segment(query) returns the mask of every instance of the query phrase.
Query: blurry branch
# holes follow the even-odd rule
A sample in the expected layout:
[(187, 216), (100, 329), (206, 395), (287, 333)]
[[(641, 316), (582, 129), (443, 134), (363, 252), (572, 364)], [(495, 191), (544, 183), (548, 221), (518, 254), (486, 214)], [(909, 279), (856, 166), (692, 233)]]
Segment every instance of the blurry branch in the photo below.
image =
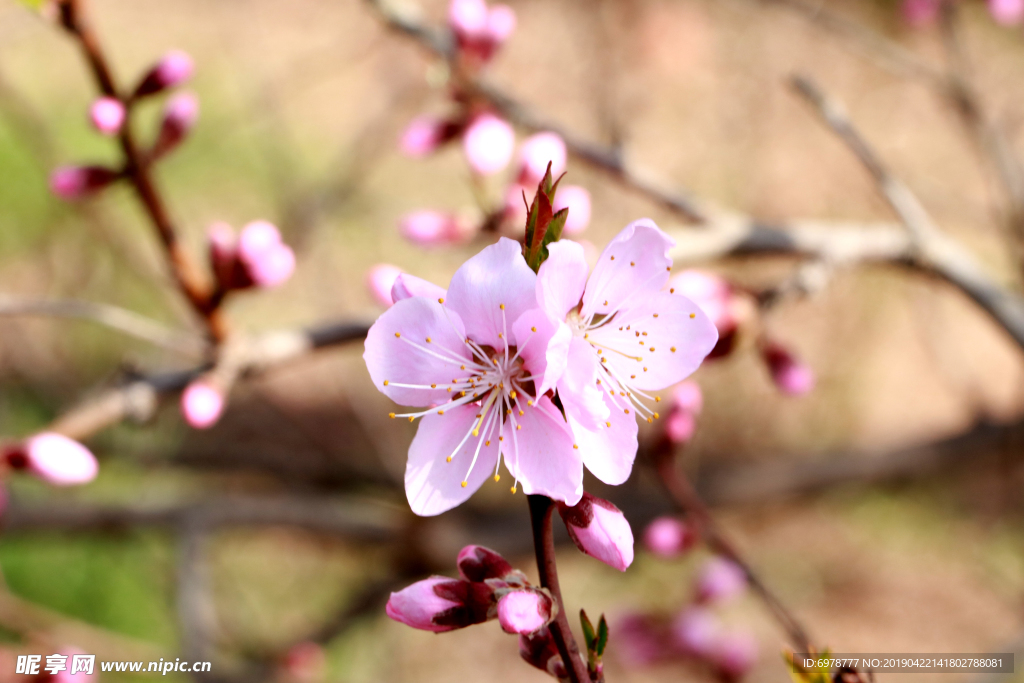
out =
[(178, 353), (193, 355), (201, 354), (206, 346), (202, 340), (191, 334), (175, 331), (155, 321), (129, 310), (110, 305), (71, 299), (27, 299), (0, 294), (0, 317), (13, 316), (37, 316), (82, 319), (91, 321)]
[[(198, 661), (211, 661), (217, 640), (218, 628), (210, 576), (207, 548), (209, 543), (209, 532), (199, 515), (187, 515), (179, 531), (176, 597), (182, 656), (187, 660)], [(193, 678), (203, 679), (201, 675)]]
[(61, 23), (78, 41), (100, 92), (105, 96), (117, 99), (125, 104), (129, 114), (119, 134), (124, 166), (123, 173), (133, 187), (163, 245), (169, 267), (178, 286), (192, 307), (205, 323), (212, 338), (218, 341), (226, 336), (226, 330), (219, 309), (219, 301), (205, 283), (196, 266), (178, 240), (176, 230), (152, 176), (149, 161), (141, 150), (133, 134), (130, 117), (131, 103), (126, 94), (117, 87), (105, 54), (96, 35), (84, 19), (82, 7), (84, 0), (59, 0)]
[[(141, 423), (153, 417), (161, 397), (181, 391), (192, 381), (208, 370), (210, 366), (201, 366), (192, 369), (168, 372), (133, 379), (118, 387), (106, 390), (86, 400), (57, 419), (48, 429), (78, 440), (85, 439), (106, 428), (127, 419)], [(237, 372), (242, 376), (263, 371), (280, 364), (300, 358), (314, 350), (364, 338), (369, 327), (367, 323), (343, 322), (304, 330), (289, 330), (266, 334), (244, 340), (240, 338), (232, 341), (231, 349), (241, 355), (229, 361), (237, 364)]]

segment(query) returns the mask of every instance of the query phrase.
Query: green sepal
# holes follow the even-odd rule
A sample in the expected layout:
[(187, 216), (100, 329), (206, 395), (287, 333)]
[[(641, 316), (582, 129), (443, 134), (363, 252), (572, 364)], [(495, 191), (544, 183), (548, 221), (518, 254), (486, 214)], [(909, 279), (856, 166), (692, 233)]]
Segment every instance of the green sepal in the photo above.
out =
[(581, 609), (580, 612), (580, 618), (586, 646), (588, 653), (595, 652), (598, 638), (591, 621), (586, 614), (585, 610)]
[(603, 656), (608, 641), (609, 631), (606, 619), (604, 614), (602, 614), (599, 622), (598, 629), (596, 649), (596, 653), (598, 657)]

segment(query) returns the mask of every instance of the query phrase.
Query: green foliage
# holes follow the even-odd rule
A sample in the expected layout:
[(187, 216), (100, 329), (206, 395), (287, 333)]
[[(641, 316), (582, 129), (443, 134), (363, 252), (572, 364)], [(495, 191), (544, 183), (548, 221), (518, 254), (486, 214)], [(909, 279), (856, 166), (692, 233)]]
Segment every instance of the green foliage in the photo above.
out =
[(581, 624), (588, 656), (588, 669), (593, 674), (597, 674), (602, 668), (602, 658), (607, 645), (609, 632), (605, 615), (601, 615), (596, 631), (585, 611), (581, 609), (580, 615)]
[(553, 204), (560, 179), (553, 181), (551, 174), (551, 164), (549, 163), (544, 177), (539, 185), (533, 202), (530, 207), (527, 220), (524, 253), (527, 263), (536, 272), (548, 256), (548, 245), (560, 239), (568, 216), (568, 207), (557, 212), (553, 212)]

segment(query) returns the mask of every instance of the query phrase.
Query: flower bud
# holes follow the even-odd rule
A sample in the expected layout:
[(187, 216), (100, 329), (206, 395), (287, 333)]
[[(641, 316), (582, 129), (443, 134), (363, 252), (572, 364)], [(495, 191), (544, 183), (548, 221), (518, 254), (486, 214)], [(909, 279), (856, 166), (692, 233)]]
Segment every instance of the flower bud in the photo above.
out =
[(434, 300), (446, 298), (446, 290), (432, 283), (407, 273), (401, 273), (395, 280), (390, 293), (391, 300), (395, 302), (415, 296), (422, 296)]
[(511, 36), (515, 29), (517, 24), (517, 20), (516, 15), (513, 9), (507, 5), (495, 5), (488, 13), (486, 30), (487, 36), (494, 45), (498, 46), (502, 44)]
[(752, 634), (740, 631), (724, 634), (720, 636), (711, 656), (713, 662), (725, 678), (731, 680), (740, 678), (750, 671), (757, 659), (758, 653), (758, 643)]
[(694, 546), (698, 538), (696, 530), (692, 526), (677, 518), (668, 516), (662, 516), (651, 522), (644, 531), (643, 538), (644, 545), (652, 554), (665, 559), (670, 559), (680, 555)]
[(391, 292), (396, 280), (402, 272), (399, 267), (389, 264), (377, 264), (370, 269), (367, 274), (367, 285), (374, 299), (382, 306), (389, 307), (394, 303)]
[(559, 512), (566, 525), (570, 537), (580, 550), (618, 570), (623, 571), (632, 563), (634, 555), (633, 545), (634, 539), (628, 522), (620, 510), (610, 502), (585, 492), (577, 506), (570, 507), (559, 501), (558, 506)]
[(773, 381), (778, 389), (786, 394), (796, 396), (806, 394), (814, 388), (816, 381), (814, 374), (810, 367), (803, 363), (786, 349), (777, 343), (770, 343), (763, 349), (762, 356), (767, 365)]
[(903, 0), (900, 9), (902, 17), (910, 26), (918, 27), (930, 24), (934, 22), (938, 15), (940, 0)]
[(137, 98), (153, 94), (178, 85), (191, 78), (194, 70), (194, 64), (192, 58), (185, 52), (178, 50), (172, 50), (166, 54), (144, 77), (135, 91), (133, 97)]
[(553, 616), (553, 600), (543, 592), (531, 590), (516, 590), (505, 594), (500, 598), (497, 604), (497, 614), (500, 625), (506, 633), (529, 634), (535, 632), (550, 622)]
[(687, 381), (679, 384), (673, 391), (673, 402), (665, 422), (665, 434), (672, 443), (679, 444), (688, 442), (692, 437), (696, 427), (695, 418), (702, 408), (702, 395), (699, 385), (691, 381)]
[(282, 663), (282, 667), (289, 680), (305, 683), (322, 679), (326, 666), (326, 658), (323, 647), (318, 643), (311, 641), (304, 641), (294, 645), (288, 650)]
[(708, 610), (697, 607), (691, 607), (679, 614), (673, 622), (671, 628), (671, 636), (675, 644), (685, 652), (692, 655), (704, 658), (708, 658), (712, 656), (718, 643), (721, 626), (719, 620)]
[(726, 601), (743, 593), (747, 586), (747, 579), (743, 569), (733, 562), (721, 557), (713, 557), (704, 564), (697, 578), (697, 600), (708, 603)]
[(485, 584), (434, 576), (411, 585), (401, 591), (391, 594), (385, 610), (389, 617), (418, 629), (436, 632), (444, 632), (483, 622), (494, 616), (490, 614), (493, 603), (493, 590)]
[(199, 104), (195, 94), (184, 92), (175, 95), (168, 100), (165, 106), (163, 122), (156, 141), (151, 152), (152, 159), (159, 158), (179, 145), (186, 137), (198, 119)]
[(570, 186), (559, 186), (553, 206), (555, 212), (567, 207), (569, 211), (564, 228), (564, 235), (571, 236), (581, 233), (588, 227), (591, 217), (591, 201), (589, 192), (582, 187), (569, 185)]
[(4, 456), (11, 468), (18, 470), (26, 470), (49, 484), (60, 486), (83, 484), (94, 479), (98, 471), (98, 465), (93, 455), (85, 446), (63, 435), (51, 432), (44, 432), (29, 438), (19, 445), (7, 451)]
[(463, 147), (466, 158), (470, 166), (478, 174), (489, 175), (499, 172), (507, 166), (513, 154), (515, 142), (515, 135), (511, 125), (490, 113), (485, 113), (476, 117), (468, 126), (463, 136)]
[(101, 97), (94, 101), (90, 108), (89, 113), (91, 123), (99, 132), (105, 135), (114, 135), (119, 132), (125, 120), (126, 112), (124, 105), (120, 100), (110, 97)]
[(246, 272), (254, 285), (263, 288), (271, 288), (281, 285), (291, 277), (295, 268), (295, 258), (293, 250), (282, 242), (281, 236), (276, 226), (266, 221), (255, 221), (248, 224), (242, 229), (238, 246), (238, 257)]
[(1006, 26), (1020, 24), (1024, 17), (1024, 0), (988, 0), (987, 3), (989, 12), (995, 21), (1000, 24)]
[(559, 135), (549, 132), (542, 132), (530, 136), (521, 144), (519, 152), (519, 168), (518, 182), (526, 187), (535, 189), (545, 175), (549, 162), (553, 181), (565, 171), (566, 166), (567, 154), (565, 143)]
[(107, 168), (98, 166), (65, 166), (57, 169), (51, 174), (49, 183), (51, 191), (60, 198), (68, 201), (81, 199), (104, 188), (119, 178), (119, 173)]
[(195, 429), (207, 429), (218, 421), (223, 411), (225, 401), (221, 392), (211, 385), (201, 380), (197, 380), (188, 385), (182, 394), (181, 401), (181, 411), (187, 423)]
[(463, 241), (470, 236), (472, 229), (464, 223), (455, 215), (429, 210), (420, 210), (404, 215), (400, 221), (399, 228), (400, 233), (410, 241), (425, 246), (452, 244)]
[(568, 676), (562, 659), (548, 628), (544, 627), (534, 633), (520, 635), (519, 642), (519, 649), (521, 658), (532, 666), (548, 673), (560, 681), (565, 680)]
[(443, 120), (430, 116), (420, 116), (412, 120), (401, 135), (400, 142), (400, 150), (405, 156), (413, 158), (420, 158), (428, 155), (453, 136), (457, 131), (457, 127)]
[(477, 39), (486, 32), (488, 20), (488, 9), (484, 0), (452, 0), (449, 5), (448, 14), (448, 25), (460, 39)]
[(664, 625), (650, 615), (642, 614), (628, 614), (618, 620), (615, 626), (615, 651), (629, 664), (636, 666), (644, 666), (668, 658), (672, 653), (672, 649), (666, 641)]
[(458, 555), (457, 564), (460, 575), (468, 581), (481, 582), (490, 579), (498, 579), (508, 576), (513, 570), (512, 566), (501, 555), (486, 547), (474, 545), (470, 545), (463, 548)]

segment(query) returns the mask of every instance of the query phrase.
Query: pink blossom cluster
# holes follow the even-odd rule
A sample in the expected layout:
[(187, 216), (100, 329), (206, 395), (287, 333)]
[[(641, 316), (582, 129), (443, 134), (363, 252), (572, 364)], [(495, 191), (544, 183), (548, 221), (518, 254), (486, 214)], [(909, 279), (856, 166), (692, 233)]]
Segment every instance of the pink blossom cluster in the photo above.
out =
[(3, 461), (11, 471), (24, 471), (51, 485), (58, 486), (80, 485), (92, 481), (97, 475), (98, 465), (94, 456), (87, 448), (78, 442), (63, 435), (53, 432), (42, 432), (1, 450)]
[[(137, 100), (175, 88), (191, 78), (194, 68), (191, 56), (179, 50), (172, 50), (166, 54), (144, 75), (130, 95), (122, 99), (108, 94), (98, 98), (89, 106), (89, 121), (99, 133), (109, 136), (121, 134), (128, 122), (130, 108)], [(171, 96), (166, 103), (159, 131), (147, 154), (151, 162), (176, 148), (187, 136), (198, 118), (198, 100), (193, 93), (181, 92)], [(50, 176), (50, 189), (56, 196), (68, 201), (85, 198), (107, 187), (123, 175), (120, 171), (97, 165), (69, 165), (56, 168)]]
[[(901, 6), (901, 13), (904, 20), (911, 26), (924, 26), (934, 23), (939, 14), (942, 0), (903, 0)], [(993, 20), (1000, 25), (1007, 26), (1020, 25), (1024, 20), (1024, 0), (986, 0), (987, 9)]]
[(683, 661), (704, 662), (725, 680), (736, 680), (748, 672), (757, 661), (758, 647), (755, 637), (746, 630), (726, 627), (714, 610), (744, 594), (747, 584), (746, 576), (741, 568), (729, 561), (718, 557), (712, 557), (701, 567), (696, 578), (693, 598), (685, 607), (668, 617), (657, 614), (631, 614), (621, 618), (616, 628), (618, 651), (624, 659), (636, 667), (660, 662)]
[(463, 502), (489, 478), (500, 479), (501, 463), (527, 494), (544, 494), (571, 507), (582, 501), (584, 467), (608, 485), (622, 484), (629, 477), (637, 451), (638, 417), (650, 423), (659, 418), (660, 391), (693, 373), (719, 340), (716, 328), (695, 302), (664, 290), (672, 266), (668, 253), (674, 242), (647, 218), (627, 225), (607, 246), (591, 273), (580, 245), (565, 238), (548, 245), (549, 258), (533, 273), (518, 243), (504, 237), (467, 261), (455, 274), (447, 290), (421, 280), (395, 279), (391, 292), (394, 303), (369, 330), (363, 356), (375, 387), (397, 403), (418, 408), (390, 416), (421, 421), (410, 449), (404, 484), (410, 506), (419, 515), (437, 515)]

